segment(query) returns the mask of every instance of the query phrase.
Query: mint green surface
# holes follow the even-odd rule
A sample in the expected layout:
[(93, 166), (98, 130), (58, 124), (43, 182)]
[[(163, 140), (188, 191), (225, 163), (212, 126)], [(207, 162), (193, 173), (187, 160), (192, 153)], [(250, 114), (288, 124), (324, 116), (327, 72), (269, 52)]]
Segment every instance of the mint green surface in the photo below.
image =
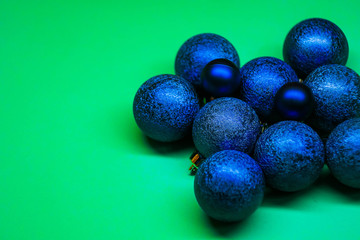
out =
[(265, 239), (360, 239), (360, 191), (348, 189), (337, 183), (326, 170), (317, 183), (307, 191), (291, 194), (281, 194), (268, 191), (263, 204), (250, 218), (239, 224), (220, 224), (209, 220), (198, 206), (193, 193), (193, 177), (188, 175), (189, 157), (193, 149), (191, 143), (172, 144), (159, 144), (145, 138), (135, 124), (132, 114), (132, 102), (136, 91), (143, 82), (154, 75), (174, 72), (174, 60), (178, 49), (185, 40), (198, 33), (211, 32), (219, 34), (231, 41), (239, 52), (242, 65), (255, 57), (266, 56), (282, 57), (282, 44), (287, 33), (293, 25), (308, 17), (324, 17), (336, 23), (346, 34), (350, 48), (349, 66), (360, 73), (360, 18), (358, 1), (244, 1), (133, 1), (79, 1), (1, 0), (0, 5), (0, 240), (7, 240), (143, 239), (206, 238)]

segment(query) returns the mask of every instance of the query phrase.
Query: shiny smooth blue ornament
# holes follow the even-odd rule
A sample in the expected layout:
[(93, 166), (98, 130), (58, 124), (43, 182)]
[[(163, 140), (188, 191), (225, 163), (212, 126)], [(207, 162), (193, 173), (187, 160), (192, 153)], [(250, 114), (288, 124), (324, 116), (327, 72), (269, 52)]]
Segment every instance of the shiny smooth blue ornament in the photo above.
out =
[(206, 214), (215, 219), (228, 222), (243, 220), (252, 214), (261, 204), (264, 196), (265, 182), (262, 171), (258, 164), (250, 157), (246, 154), (238, 151), (228, 150), (216, 153), (207, 159), (200, 166), (195, 176), (194, 185), (194, 190), (196, 198), (200, 206)]
[(326, 158), (327, 164), (332, 174), (342, 183), (347, 186), (360, 189), (360, 118), (355, 118), (346, 121), (337, 126), (332, 132), (329, 137), (326, 144)]
[(253, 109), (248, 104), (237, 98), (225, 97), (221, 98), (218, 98), (206, 104), (199, 112), (195, 118), (192, 133), (194, 143), (197, 150), (205, 157), (223, 150), (237, 150), (247, 153), (251, 153), (257, 138), (261, 130), (261, 126), (258, 117)]
[(316, 132), (308, 126), (302, 123), (295, 121), (283, 121), (269, 127), (259, 138), (256, 144), (254, 153), (255, 159), (258, 162), (264, 173), (267, 184), (273, 188), (281, 191), (290, 192), (298, 191), (306, 188), (312, 184), (319, 176), (324, 164), (325, 150), (322, 140)]
[(324, 135), (328, 134), (340, 123), (351, 118), (360, 116), (360, 77), (356, 72), (342, 65), (333, 64), (331, 65), (327, 65), (320, 67), (314, 71), (304, 80), (304, 84), (308, 86), (311, 89), (314, 96), (315, 102), (314, 114), (309, 119), (309, 125), (324, 133)]
[(314, 98), (310, 88), (303, 84), (298, 82), (291, 82), (293, 83), (288, 83), (281, 87), (276, 94), (275, 99), (275, 107), (277, 111), (283, 120), (291, 120), (302, 121), (308, 118), (312, 112), (314, 107)]
[(283, 55), (284, 59), (296, 72), (301, 79), (305, 79), (312, 71), (321, 66), (331, 64), (336, 64), (345, 65), (348, 59), (349, 49), (346, 37), (342, 30), (336, 25), (328, 20), (317, 18), (311, 18), (303, 21), (294, 26), (287, 35), (283, 47)]
[(200, 87), (200, 76), (202, 71), (206, 64), (207, 64), (213, 60), (221, 58), (229, 60), (235, 64), (238, 68), (240, 65), (240, 60), (237, 52), (233, 45), (229, 41), (223, 37), (219, 35), (210, 33), (205, 33), (196, 35), (187, 40), (180, 48), (177, 54), (175, 62), (175, 68), (176, 74), (182, 77), (192, 83), (195, 87)]
[(278, 90), (285, 84), (291, 82), (298, 82), (299, 80), (294, 70), (286, 63), (274, 57), (261, 57), (252, 60), (245, 64), (240, 70), (241, 82), (240, 95), (239, 97), (250, 105), (257, 113), (262, 121), (268, 122), (272, 122), (275, 116), (274, 109), (275, 96)]
[(208, 63), (204, 68), (201, 74), (201, 88), (205, 93), (206, 96), (216, 97), (228, 97), (233, 96), (240, 86), (240, 70), (235, 64), (230, 61), (226, 59), (217, 59)]
[(200, 108), (200, 101), (194, 88), (189, 82), (178, 76), (167, 74), (163, 74), (154, 77), (145, 82), (139, 89), (136, 94), (133, 104), (133, 113), (137, 124), (144, 134), (153, 139), (164, 142), (170, 142), (178, 140), (190, 133), (193, 121)]

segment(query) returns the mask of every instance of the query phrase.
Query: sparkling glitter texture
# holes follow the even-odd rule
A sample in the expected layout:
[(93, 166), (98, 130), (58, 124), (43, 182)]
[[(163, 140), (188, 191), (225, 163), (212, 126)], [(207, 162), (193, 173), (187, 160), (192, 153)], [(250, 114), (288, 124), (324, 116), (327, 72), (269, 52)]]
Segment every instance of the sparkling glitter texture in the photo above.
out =
[(233, 45), (227, 40), (221, 36), (216, 34), (208, 33), (196, 35), (186, 41), (180, 48), (177, 54), (175, 62), (175, 68), (176, 74), (184, 78), (193, 84), (194, 86), (199, 87), (200, 83), (200, 76), (202, 71), (206, 64), (213, 60), (221, 58), (229, 60), (234, 63), (238, 67), (240, 67), (240, 60), (237, 52)]
[(255, 159), (259, 164), (263, 171), (268, 185), (274, 188), (282, 191), (291, 192), (301, 190), (311, 185), (319, 176), (324, 163), (325, 152), (323, 143), (317, 133), (308, 126), (302, 123), (295, 121), (283, 121), (269, 127), (259, 138), (255, 147)]
[(201, 208), (211, 217), (221, 221), (239, 221), (251, 215), (259, 206), (263, 202), (265, 183), (263, 174), (261, 169), (255, 161), (245, 153), (231, 150), (226, 150), (214, 154), (205, 161), (199, 168), (194, 181), (194, 189), (196, 198)]
[(274, 108), (275, 96), (278, 90), (285, 84), (291, 82), (299, 82), (298, 78), (294, 70), (287, 64), (279, 59), (272, 57), (261, 57), (252, 60), (244, 65), (240, 70), (241, 88), (239, 97), (250, 105), (257, 113), (262, 121), (271, 122), (274, 115)]
[(314, 71), (305, 79), (304, 84), (308, 86), (312, 91), (315, 101), (314, 115), (310, 117), (308, 122), (312, 127), (325, 133), (328, 134), (340, 123), (351, 118), (360, 116), (360, 78), (358, 74), (352, 70), (342, 65), (333, 64), (331, 65), (327, 65), (320, 67)]
[(311, 18), (303, 21), (294, 26), (290, 31), (286, 37), (283, 48), (283, 55), (284, 59), (296, 72), (301, 79), (305, 79), (307, 75), (317, 68), (324, 65), (331, 64), (338, 64), (345, 65), (348, 59), (349, 49), (347, 40), (345, 35), (339, 27), (333, 23), (327, 20), (318, 18)]
[(330, 135), (326, 144), (326, 158), (327, 164), (333, 175), (342, 183), (350, 187), (356, 188), (360, 188), (360, 118), (355, 118), (346, 121), (337, 126)]
[(178, 140), (190, 133), (193, 121), (200, 108), (200, 104), (199, 99), (194, 88), (190, 83), (178, 76), (167, 74), (166, 74), (153, 77), (144, 83), (137, 92), (133, 104), (133, 113), (137, 124), (144, 134), (156, 140), (164, 142), (169, 142)]
[(194, 143), (197, 149), (203, 156), (207, 157), (214, 153), (223, 150), (238, 150), (247, 153), (251, 153), (256, 140), (260, 132), (261, 128), (259, 120), (254, 110), (247, 103), (235, 98), (226, 97), (216, 99), (206, 104), (200, 111), (194, 120), (193, 131), (193, 137)]

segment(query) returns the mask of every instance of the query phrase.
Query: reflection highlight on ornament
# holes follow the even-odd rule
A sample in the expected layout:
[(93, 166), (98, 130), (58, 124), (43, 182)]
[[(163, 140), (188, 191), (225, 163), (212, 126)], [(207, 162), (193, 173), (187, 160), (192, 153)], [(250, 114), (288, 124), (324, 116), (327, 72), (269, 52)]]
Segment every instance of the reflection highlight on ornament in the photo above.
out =
[(215, 64), (211, 70), (211, 73), (214, 78), (221, 78), (230, 79), (232, 76), (232, 69), (229, 67), (224, 65), (218, 64)]
[(284, 99), (288, 100), (289, 101), (300, 101), (300, 102), (304, 101), (306, 97), (303, 91), (302, 91), (298, 89), (289, 89), (288, 91), (284, 93)]
[(325, 44), (329, 44), (330, 46), (330, 42), (326, 39), (316, 36), (312, 37), (310, 37), (304, 41), (302, 41), (306, 44), (312, 43), (312, 44), (316, 43), (314, 44), (321, 44), (319, 45)]

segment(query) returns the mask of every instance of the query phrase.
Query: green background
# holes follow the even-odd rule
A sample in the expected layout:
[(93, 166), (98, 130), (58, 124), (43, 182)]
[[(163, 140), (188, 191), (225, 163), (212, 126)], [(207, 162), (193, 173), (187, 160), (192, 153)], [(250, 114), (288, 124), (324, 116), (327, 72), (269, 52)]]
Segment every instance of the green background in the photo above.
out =
[(0, 0), (0, 240), (35, 239), (137, 239), (208, 238), (269, 239), (360, 239), (360, 192), (340, 185), (331, 177), (326, 169), (313, 187), (299, 193), (283, 194), (268, 191), (262, 205), (250, 218), (239, 224), (223, 224), (210, 220), (197, 205), (193, 192), (193, 177), (188, 175), (189, 157), (194, 147), (187, 140), (176, 144), (160, 144), (145, 138), (137, 127), (132, 116), (132, 103), (135, 93), (142, 83), (154, 75), (174, 72), (174, 60), (178, 49), (185, 40), (198, 33), (211, 32), (219, 34), (231, 41), (238, 51), (242, 65), (255, 57), (266, 56), (282, 57), (282, 44), (287, 33), (293, 25), (306, 18), (317, 17), (327, 18), (337, 24), (346, 34), (350, 48), (348, 66), (360, 72), (360, 3), (356, 1), (225, 1), (135, 1), (131, 3), (121, 0), (78, 1)]

